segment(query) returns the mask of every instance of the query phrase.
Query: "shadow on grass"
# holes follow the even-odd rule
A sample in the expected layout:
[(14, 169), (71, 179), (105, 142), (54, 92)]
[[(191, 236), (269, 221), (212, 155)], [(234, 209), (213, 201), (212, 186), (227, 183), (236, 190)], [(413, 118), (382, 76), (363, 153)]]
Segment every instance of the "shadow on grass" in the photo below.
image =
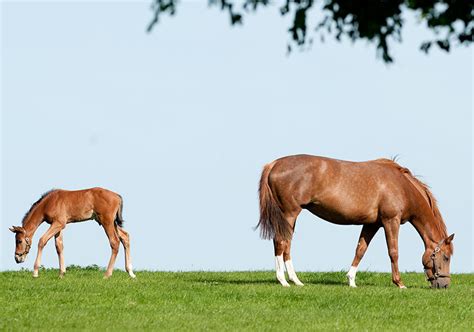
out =
[(208, 284), (223, 284), (246, 285), (271, 285), (277, 283), (276, 279), (267, 278), (261, 279), (263, 278), (256, 278), (252, 280), (241, 279), (231, 278), (204, 278), (198, 277), (200, 278), (187, 278), (188, 281), (199, 283)]
[[(208, 275), (199, 277), (193, 277), (187, 278), (188, 281), (205, 284), (215, 284), (244, 285), (273, 285), (278, 286), (279, 284), (277, 280), (272, 276), (263, 276), (257, 272), (254, 276), (247, 274), (245, 278), (240, 278)], [(345, 273), (329, 273), (325, 275), (316, 275), (301, 273), (300, 279), (305, 285), (318, 286), (332, 286), (344, 288), (349, 288)], [(384, 287), (396, 289), (396, 286), (391, 283), (390, 279), (381, 283), (380, 279), (363, 276), (356, 282), (359, 288), (378, 287), (376, 288)], [(429, 290), (430, 288), (426, 285), (414, 284), (408, 283), (407, 285), (408, 289), (418, 289)], [(295, 285), (289, 280), (290, 285), (293, 286)]]
[[(188, 280), (193, 282), (207, 284), (221, 284), (244, 285), (280, 285), (276, 278), (268, 277), (263, 278), (256, 275), (254, 279), (224, 278), (220, 277), (216, 278), (209, 277), (203, 278), (189, 278)], [(306, 280), (302, 279), (302, 282), (307, 285), (323, 285), (342, 286), (347, 286), (347, 282), (343, 280), (336, 280), (329, 278), (325, 279), (312, 279)], [(294, 286), (294, 284), (289, 280), (290, 285)]]

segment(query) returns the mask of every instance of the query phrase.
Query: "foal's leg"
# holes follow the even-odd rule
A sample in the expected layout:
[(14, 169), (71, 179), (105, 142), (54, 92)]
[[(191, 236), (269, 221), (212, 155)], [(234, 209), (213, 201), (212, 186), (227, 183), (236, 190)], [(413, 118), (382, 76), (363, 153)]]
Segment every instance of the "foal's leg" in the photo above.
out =
[(36, 259), (34, 265), (33, 277), (38, 277), (39, 272), (39, 268), (41, 264), (41, 261), (42, 251), (44, 247), (51, 238), (53, 236), (59, 232), (64, 228), (64, 225), (59, 223), (52, 223), (50, 227), (40, 239), (38, 243), (38, 250)]
[(122, 244), (124, 248), (125, 254), (125, 268), (131, 278), (135, 278), (136, 277), (134, 273), (133, 272), (130, 254), (130, 238), (128, 233), (119, 226), (117, 226), (118, 234), (119, 237)]
[(362, 228), (356, 249), (354, 258), (349, 271), (347, 275), (350, 287), (357, 287), (355, 281), (356, 274), (358, 266), (366, 251), (372, 239), (377, 232), (380, 227), (380, 224), (365, 224)]
[(109, 278), (112, 274), (119, 248), (119, 237), (115, 228), (114, 221), (114, 217), (110, 218), (107, 218), (105, 222), (102, 222), (103, 227), (109, 240), (111, 248), (112, 253), (109, 261), (107, 269), (105, 273), (104, 278)]
[(392, 278), (393, 283), (402, 289), (406, 288), (401, 280), (399, 271), (398, 266), (398, 241), (400, 222), (400, 218), (393, 218), (382, 221), (385, 232), (388, 251), (391, 260)]
[(60, 272), (59, 277), (62, 278), (66, 272), (66, 268), (65, 268), (63, 252), (64, 247), (63, 242), (63, 232), (62, 230), (56, 234), (55, 237), (56, 250), (58, 255)]

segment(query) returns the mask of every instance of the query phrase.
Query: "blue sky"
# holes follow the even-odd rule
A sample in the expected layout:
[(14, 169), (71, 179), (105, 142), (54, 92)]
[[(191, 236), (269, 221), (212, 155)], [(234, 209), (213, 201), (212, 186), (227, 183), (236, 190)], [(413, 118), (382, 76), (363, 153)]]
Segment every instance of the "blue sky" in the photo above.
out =
[[(78, 189), (102, 185), (123, 195), (125, 225), (132, 237), (132, 257), (135, 268), (157, 270), (221, 270), (274, 269), (272, 242), (260, 240), (252, 228), (258, 221), (257, 185), (263, 164), (285, 155), (305, 153), (352, 160), (365, 160), (400, 155), (399, 162), (420, 176), (431, 186), (450, 233), (456, 233), (452, 272), (473, 272), (472, 179), (472, 48), (456, 48), (449, 54), (435, 50), (428, 57), (417, 49), (420, 43), (431, 35), (408, 14), (402, 44), (392, 45), (396, 63), (389, 66), (376, 59), (374, 47), (363, 42), (315, 42), (311, 51), (286, 54), (288, 19), (281, 19), (276, 6), (247, 16), (243, 27), (230, 28), (227, 15), (207, 6), (207, 2), (182, 2), (174, 19), (165, 17), (150, 35), (144, 32), (150, 19), (149, 2), (2, 2), (1, 82), (2, 134), (1, 250), (0, 269), (32, 268), (37, 241), (48, 225), (42, 225), (35, 236), (33, 249), (25, 264), (17, 265), (13, 260), (14, 240), (7, 227), (20, 224), (24, 214), (42, 193), (52, 188)], [(299, 218), (291, 254), (297, 271), (345, 270), (350, 266), (360, 230), (359, 226), (338, 226), (323, 221), (304, 211)], [(106, 266), (111, 252), (104, 231), (94, 221), (67, 226), (65, 233), (65, 264)], [(421, 271), (422, 242), (411, 224), (403, 225), (400, 234), (400, 271)], [(363, 270), (390, 271), (390, 265), (383, 232), (378, 232), (359, 268)], [(52, 241), (43, 254), (43, 265), (57, 268), (57, 258)], [(116, 266), (123, 269), (123, 250)]]

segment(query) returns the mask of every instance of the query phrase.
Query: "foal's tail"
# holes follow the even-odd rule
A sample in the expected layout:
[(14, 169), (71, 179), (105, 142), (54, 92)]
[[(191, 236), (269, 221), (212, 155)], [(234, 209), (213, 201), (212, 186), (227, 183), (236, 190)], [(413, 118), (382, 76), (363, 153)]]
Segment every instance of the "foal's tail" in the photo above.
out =
[(269, 175), (275, 163), (266, 164), (262, 173), (259, 186), (260, 212), (260, 218), (256, 228), (260, 227), (260, 236), (264, 239), (270, 239), (289, 240), (292, 236), (292, 230), (290, 225), (284, 217), (282, 210), (276, 201), (269, 186), (268, 181)]
[(116, 215), (115, 219), (115, 223), (120, 227), (124, 227), (123, 226), (124, 221), (122, 217), (123, 204), (123, 200), (121, 196), (119, 195), (118, 195), (120, 199), (120, 203), (119, 208)]

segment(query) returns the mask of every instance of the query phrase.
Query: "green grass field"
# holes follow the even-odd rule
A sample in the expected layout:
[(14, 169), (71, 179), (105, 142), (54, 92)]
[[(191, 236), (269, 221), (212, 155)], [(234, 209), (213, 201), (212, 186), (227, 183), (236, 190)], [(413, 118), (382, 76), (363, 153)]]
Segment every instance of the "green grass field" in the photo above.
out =
[(408, 289), (400, 290), (391, 284), (391, 276), (386, 273), (359, 272), (357, 276), (358, 288), (352, 289), (347, 286), (344, 272), (321, 273), (299, 273), (300, 278), (306, 285), (302, 287), (283, 288), (276, 283), (273, 272), (137, 272), (137, 279), (132, 280), (124, 272), (116, 271), (110, 280), (102, 280), (103, 271), (96, 268), (69, 268), (65, 279), (58, 279), (58, 270), (42, 270), (38, 279), (32, 279), (30, 271), (0, 272), (0, 330), (60, 330), (64, 329), (113, 330), (320, 330), (421, 330), (425, 331), (444, 330), (473, 330), (474, 309), (474, 274), (457, 274), (452, 276), (453, 282), (449, 290), (430, 290), (421, 273), (403, 273), (402, 277)]

